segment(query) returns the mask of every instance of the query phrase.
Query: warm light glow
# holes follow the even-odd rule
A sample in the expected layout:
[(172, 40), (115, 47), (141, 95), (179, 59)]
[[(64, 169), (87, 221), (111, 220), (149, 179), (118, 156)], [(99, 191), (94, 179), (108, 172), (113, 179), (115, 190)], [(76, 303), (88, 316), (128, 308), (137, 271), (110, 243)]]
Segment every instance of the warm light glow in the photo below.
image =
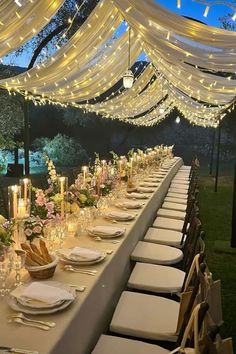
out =
[(208, 6), (206, 6), (203, 16), (206, 17), (207, 17), (210, 7)]
[(14, 0), (16, 4), (20, 7), (22, 7), (22, 5), (19, 0)]
[(178, 125), (180, 122), (180, 118), (181, 117), (177, 116), (175, 121)]

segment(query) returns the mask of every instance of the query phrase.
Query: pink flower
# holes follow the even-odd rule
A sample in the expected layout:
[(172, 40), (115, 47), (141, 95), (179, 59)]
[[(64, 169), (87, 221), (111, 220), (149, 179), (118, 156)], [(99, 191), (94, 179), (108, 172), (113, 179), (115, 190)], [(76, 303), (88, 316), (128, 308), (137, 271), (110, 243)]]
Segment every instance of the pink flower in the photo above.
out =
[(39, 234), (43, 231), (42, 230), (41, 226), (35, 226), (32, 231), (34, 232), (32, 233), (36, 233)]
[(25, 232), (24, 230), (26, 236), (31, 236), (32, 234), (32, 230), (28, 228), (26, 230), (25, 228)]
[(35, 201), (37, 205), (42, 206), (46, 204), (47, 200), (46, 200), (44, 192), (42, 190), (38, 190), (36, 194), (36, 201)]
[(46, 207), (48, 211), (49, 214), (50, 212), (50, 214), (54, 212), (54, 203), (52, 202), (47, 202), (46, 205)]

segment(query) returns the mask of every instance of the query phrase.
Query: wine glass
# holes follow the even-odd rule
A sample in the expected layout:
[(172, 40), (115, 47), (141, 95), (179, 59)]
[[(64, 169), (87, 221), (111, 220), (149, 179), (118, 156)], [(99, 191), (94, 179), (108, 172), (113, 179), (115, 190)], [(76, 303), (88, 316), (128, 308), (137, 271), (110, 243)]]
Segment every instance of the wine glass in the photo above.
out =
[(14, 286), (17, 287), (20, 285), (22, 285), (21, 278), (21, 270), (24, 268), (26, 256), (26, 252), (25, 251), (20, 249), (16, 249), (12, 254), (11, 259), (11, 267), (15, 272), (15, 281)]
[(9, 292), (9, 290), (6, 285), (7, 283), (7, 279), (11, 271), (10, 254), (10, 249), (7, 248), (3, 250), (0, 257), (0, 296), (3, 297)]

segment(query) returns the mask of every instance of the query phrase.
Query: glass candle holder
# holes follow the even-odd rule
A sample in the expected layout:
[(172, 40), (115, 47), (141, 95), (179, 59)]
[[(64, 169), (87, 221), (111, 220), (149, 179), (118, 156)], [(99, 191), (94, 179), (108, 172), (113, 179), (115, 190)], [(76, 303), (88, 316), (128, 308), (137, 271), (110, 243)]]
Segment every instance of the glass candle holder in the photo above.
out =
[(32, 184), (30, 179), (28, 178), (22, 178), (24, 179), (20, 179), (21, 197), (21, 205), (25, 204), (24, 205), (26, 208), (26, 217), (30, 216), (31, 200), (31, 192)]
[(9, 218), (12, 219), (17, 219), (18, 217), (18, 209), (19, 201), (21, 198), (21, 187), (18, 185), (13, 185), (8, 187), (8, 200)]
[(68, 187), (68, 177), (66, 177), (62, 176), (58, 178), (59, 190), (59, 192), (61, 196), (61, 219), (64, 219), (65, 215), (65, 203), (67, 199)]

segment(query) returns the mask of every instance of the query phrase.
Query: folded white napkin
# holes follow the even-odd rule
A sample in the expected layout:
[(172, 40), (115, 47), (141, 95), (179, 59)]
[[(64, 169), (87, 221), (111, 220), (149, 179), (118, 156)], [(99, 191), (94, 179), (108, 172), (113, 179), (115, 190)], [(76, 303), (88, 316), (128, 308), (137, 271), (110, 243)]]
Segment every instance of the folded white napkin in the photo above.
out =
[(78, 247), (74, 247), (69, 254), (69, 258), (73, 259), (74, 260), (95, 260), (101, 257), (101, 253), (99, 251), (86, 248)]
[(73, 300), (74, 298), (73, 294), (66, 290), (58, 287), (49, 285), (42, 282), (32, 282), (29, 286), (25, 287), (23, 291), (19, 293), (16, 288), (11, 294), (11, 295), (16, 297), (19, 298), (19, 297), (27, 301), (32, 300), (34, 300), (42, 302), (48, 304), (53, 304), (63, 300)]
[(138, 187), (138, 191), (143, 192), (154, 192), (154, 189), (149, 187), (140, 187), (142, 186)]
[(159, 183), (149, 182), (144, 182), (140, 183), (140, 186), (143, 187), (158, 187), (159, 185)]
[(93, 227), (89, 230), (95, 235), (99, 235), (97, 236), (103, 235), (112, 236), (116, 235), (120, 235), (123, 234), (125, 230), (122, 228), (117, 227), (113, 226), (103, 225), (100, 225)]
[(119, 220), (129, 220), (134, 218), (134, 215), (130, 214), (126, 212), (115, 211), (111, 211), (107, 213), (107, 217), (112, 218)]
[(137, 193), (133, 192), (134, 193), (130, 193), (126, 195), (128, 199), (129, 198), (144, 199), (148, 199), (149, 197), (149, 195)]
[(123, 206), (123, 207), (132, 209), (132, 208), (136, 209), (141, 207), (143, 204), (139, 202), (130, 200), (126, 200), (118, 204), (121, 206)]

